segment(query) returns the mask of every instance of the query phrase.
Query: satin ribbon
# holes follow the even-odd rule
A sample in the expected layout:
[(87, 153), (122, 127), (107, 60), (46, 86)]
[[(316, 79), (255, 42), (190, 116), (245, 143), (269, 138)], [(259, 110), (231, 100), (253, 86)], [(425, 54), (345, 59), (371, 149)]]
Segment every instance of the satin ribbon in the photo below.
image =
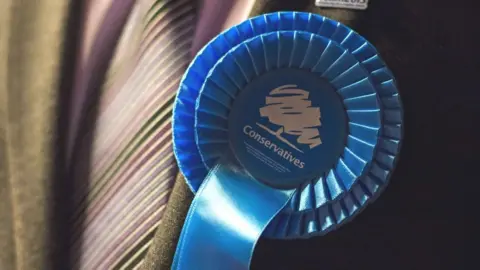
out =
[(219, 269), (244, 270), (249, 268), (255, 245), (267, 225), (286, 204), (295, 190), (279, 190), (265, 185), (256, 180), (231, 158), (223, 158), (209, 173), (197, 193), (188, 212), (180, 237), (174, 259), (172, 269), (179, 270), (215, 270)]

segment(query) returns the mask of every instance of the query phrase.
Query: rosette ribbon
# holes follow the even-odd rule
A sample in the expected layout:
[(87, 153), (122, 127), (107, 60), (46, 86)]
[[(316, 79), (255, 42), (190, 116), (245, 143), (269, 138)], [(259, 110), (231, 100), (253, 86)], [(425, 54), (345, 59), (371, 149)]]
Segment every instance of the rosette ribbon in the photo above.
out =
[(255, 245), (260, 236), (282, 239), (305, 238), (324, 234), (347, 222), (378, 196), (385, 186), (396, 164), (402, 137), (402, 106), (393, 76), (371, 44), (352, 30), (342, 24), (318, 15), (294, 12), (279, 12), (252, 18), (220, 34), (202, 49), (191, 63), (182, 80), (175, 104), (173, 118), (174, 151), (180, 168), (189, 186), (196, 194), (186, 218), (171, 269), (248, 269)]

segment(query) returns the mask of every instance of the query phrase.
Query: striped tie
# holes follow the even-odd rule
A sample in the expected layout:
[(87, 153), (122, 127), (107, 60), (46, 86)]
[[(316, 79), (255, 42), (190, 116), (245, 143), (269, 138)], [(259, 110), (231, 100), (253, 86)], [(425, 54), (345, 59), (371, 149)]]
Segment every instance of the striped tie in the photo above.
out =
[[(71, 241), (74, 266), (83, 269), (135, 269), (140, 266), (162, 217), (177, 171), (172, 151), (171, 132), (171, 115), (173, 100), (181, 77), (190, 59), (191, 43), (194, 35), (195, 17), (194, 0), (139, 0), (135, 5), (129, 17), (109, 68), (108, 77), (104, 86), (93, 89), (86, 88), (82, 114), (95, 116), (96, 122), (95, 127), (81, 123), (94, 122), (85, 116), (73, 130), (78, 130), (72, 153), (72, 173), (75, 185), (75, 193), (72, 198), (75, 209), (72, 219), (73, 232)], [(120, 1), (113, 1), (94, 39), (102, 40), (102, 27), (115, 27), (115, 22), (105, 23), (118, 11), (115, 7)], [(92, 108), (92, 96), (99, 96), (98, 107)], [(94, 40), (92, 50), (96, 49)]]

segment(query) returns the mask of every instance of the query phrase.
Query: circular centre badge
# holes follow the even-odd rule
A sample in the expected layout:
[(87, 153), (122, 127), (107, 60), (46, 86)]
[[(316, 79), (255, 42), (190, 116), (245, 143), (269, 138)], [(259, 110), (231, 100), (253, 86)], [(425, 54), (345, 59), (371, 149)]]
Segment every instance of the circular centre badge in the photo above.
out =
[(340, 96), (336, 93), (335, 89), (328, 81), (316, 74), (299, 69), (284, 68), (268, 72), (249, 83), (245, 89), (241, 91), (234, 103), (229, 118), (229, 140), (233, 152), (241, 164), (258, 180), (273, 187), (287, 189), (297, 187), (304, 182), (313, 178), (324, 175), (335, 165), (345, 146), (347, 130), (347, 117)]

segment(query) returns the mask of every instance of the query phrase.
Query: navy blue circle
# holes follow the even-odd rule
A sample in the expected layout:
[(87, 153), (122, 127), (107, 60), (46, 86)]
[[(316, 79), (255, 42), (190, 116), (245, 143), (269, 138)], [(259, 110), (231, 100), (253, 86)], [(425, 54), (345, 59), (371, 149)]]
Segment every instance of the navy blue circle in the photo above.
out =
[(341, 97), (336, 93), (335, 89), (328, 81), (316, 74), (305, 70), (289, 68), (284, 68), (271, 71), (255, 79), (242, 90), (235, 101), (229, 117), (229, 139), (232, 151), (243, 166), (255, 177), (266, 184), (278, 188), (294, 188), (308, 180), (325, 174), (335, 165), (343, 151), (346, 143), (347, 129), (347, 118)]

